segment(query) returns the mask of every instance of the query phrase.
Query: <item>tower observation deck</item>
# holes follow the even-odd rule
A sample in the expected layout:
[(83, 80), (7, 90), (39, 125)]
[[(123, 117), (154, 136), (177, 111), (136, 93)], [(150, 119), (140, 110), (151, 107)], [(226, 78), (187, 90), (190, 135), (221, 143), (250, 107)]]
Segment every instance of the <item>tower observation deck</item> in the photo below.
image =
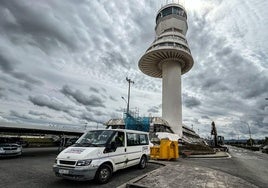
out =
[(186, 11), (183, 6), (175, 3), (164, 5), (158, 12), (156, 18), (156, 25), (155, 29), (156, 37), (152, 44), (141, 58), (139, 62), (139, 67), (142, 72), (147, 75), (158, 78), (162, 78), (162, 116), (169, 124), (173, 131), (181, 137), (182, 137), (182, 115), (181, 92), (181, 75), (189, 71), (192, 67), (194, 63), (187, 41), (185, 37), (188, 28)]

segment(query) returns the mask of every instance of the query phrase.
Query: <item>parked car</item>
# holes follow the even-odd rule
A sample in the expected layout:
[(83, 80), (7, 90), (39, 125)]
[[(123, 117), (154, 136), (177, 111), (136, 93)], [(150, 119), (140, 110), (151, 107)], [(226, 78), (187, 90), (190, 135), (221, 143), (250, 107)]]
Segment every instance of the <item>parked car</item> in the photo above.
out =
[(18, 156), (22, 154), (22, 146), (15, 143), (0, 143), (0, 157), (11, 156)]
[(267, 145), (262, 148), (262, 153), (268, 153), (268, 145)]
[(23, 140), (22, 138), (18, 137), (0, 137), (0, 143), (12, 143), (17, 144), (23, 147), (28, 147), (29, 145), (29, 143), (28, 142)]

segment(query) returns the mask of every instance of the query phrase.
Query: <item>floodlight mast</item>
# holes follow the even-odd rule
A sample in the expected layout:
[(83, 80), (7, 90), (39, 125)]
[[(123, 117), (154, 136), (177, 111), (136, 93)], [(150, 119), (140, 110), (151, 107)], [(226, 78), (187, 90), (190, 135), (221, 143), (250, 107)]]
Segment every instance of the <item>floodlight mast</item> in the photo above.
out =
[(130, 85), (135, 83), (133, 82), (135, 81), (133, 81), (127, 77), (126, 76), (126, 80), (129, 84), (128, 89), (128, 95), (127, 108), (127, 114), (129, 114), (129, 110), (130, 98)]

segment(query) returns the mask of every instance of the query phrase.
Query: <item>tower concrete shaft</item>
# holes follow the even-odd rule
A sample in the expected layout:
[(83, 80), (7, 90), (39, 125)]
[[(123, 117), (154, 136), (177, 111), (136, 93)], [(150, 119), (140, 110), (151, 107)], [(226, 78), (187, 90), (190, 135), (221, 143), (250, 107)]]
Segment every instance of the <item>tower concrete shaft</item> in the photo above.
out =
[(174, 61), (167, 61), (169, 62), (165, 62), (162, 66), (162, 115), (163, 119), (167, 120), (173, 131), (179, 135), (181, 138), (182, 130), (182, 126), (178, 126), (183, 124), (182, 123), (182, 113), (181, 92), (181, 76), (177, 75), (181, 73), (181, 69), (180, 64)]
[(162, 116), (169, 124), (172, 130), (182, 138), (182, 113), (181, 90), (181, 75), (189, 71), (192, 67), (194, 62), (185, 36), (188, 28), (186, 11), (181, 5), (173, 3), (163, 6), (158, 12), (156, 18), (156, 25), (155, 30), (156, 34), (156, 38), (146, 52), (141, 58), (139, 62), (139, 67), (142, 72), (152, 77), (163, 78), (162, 83)]

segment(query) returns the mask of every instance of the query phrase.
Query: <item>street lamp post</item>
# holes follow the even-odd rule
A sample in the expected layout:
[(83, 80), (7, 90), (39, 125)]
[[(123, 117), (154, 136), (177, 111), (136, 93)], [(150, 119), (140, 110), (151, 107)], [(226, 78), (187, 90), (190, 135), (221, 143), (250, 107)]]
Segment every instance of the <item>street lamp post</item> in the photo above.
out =
[(127, 77), (126, 76), (126, 80), (129, 84), (128, 91), (128, 95), (127, 108), (127, 112), (129, 115), (129, 108), (130, 94), (130, 85), (131, 83), (134, 84), (134, 81), (133, 81)]
[(128, 104), (126, 100), (122, 95), (121, 97), (124, 101), (126, 104), (127, 105)]
[(242, 122), (246, 124), (247, 124), (249, 131), (250, 141), (250, 145), (252, 148), (252, 143), (251, 132), (250, 128), (249, 123), (245, 122), (247, 121), (241, 121), (240, 119), (240, 122)]

